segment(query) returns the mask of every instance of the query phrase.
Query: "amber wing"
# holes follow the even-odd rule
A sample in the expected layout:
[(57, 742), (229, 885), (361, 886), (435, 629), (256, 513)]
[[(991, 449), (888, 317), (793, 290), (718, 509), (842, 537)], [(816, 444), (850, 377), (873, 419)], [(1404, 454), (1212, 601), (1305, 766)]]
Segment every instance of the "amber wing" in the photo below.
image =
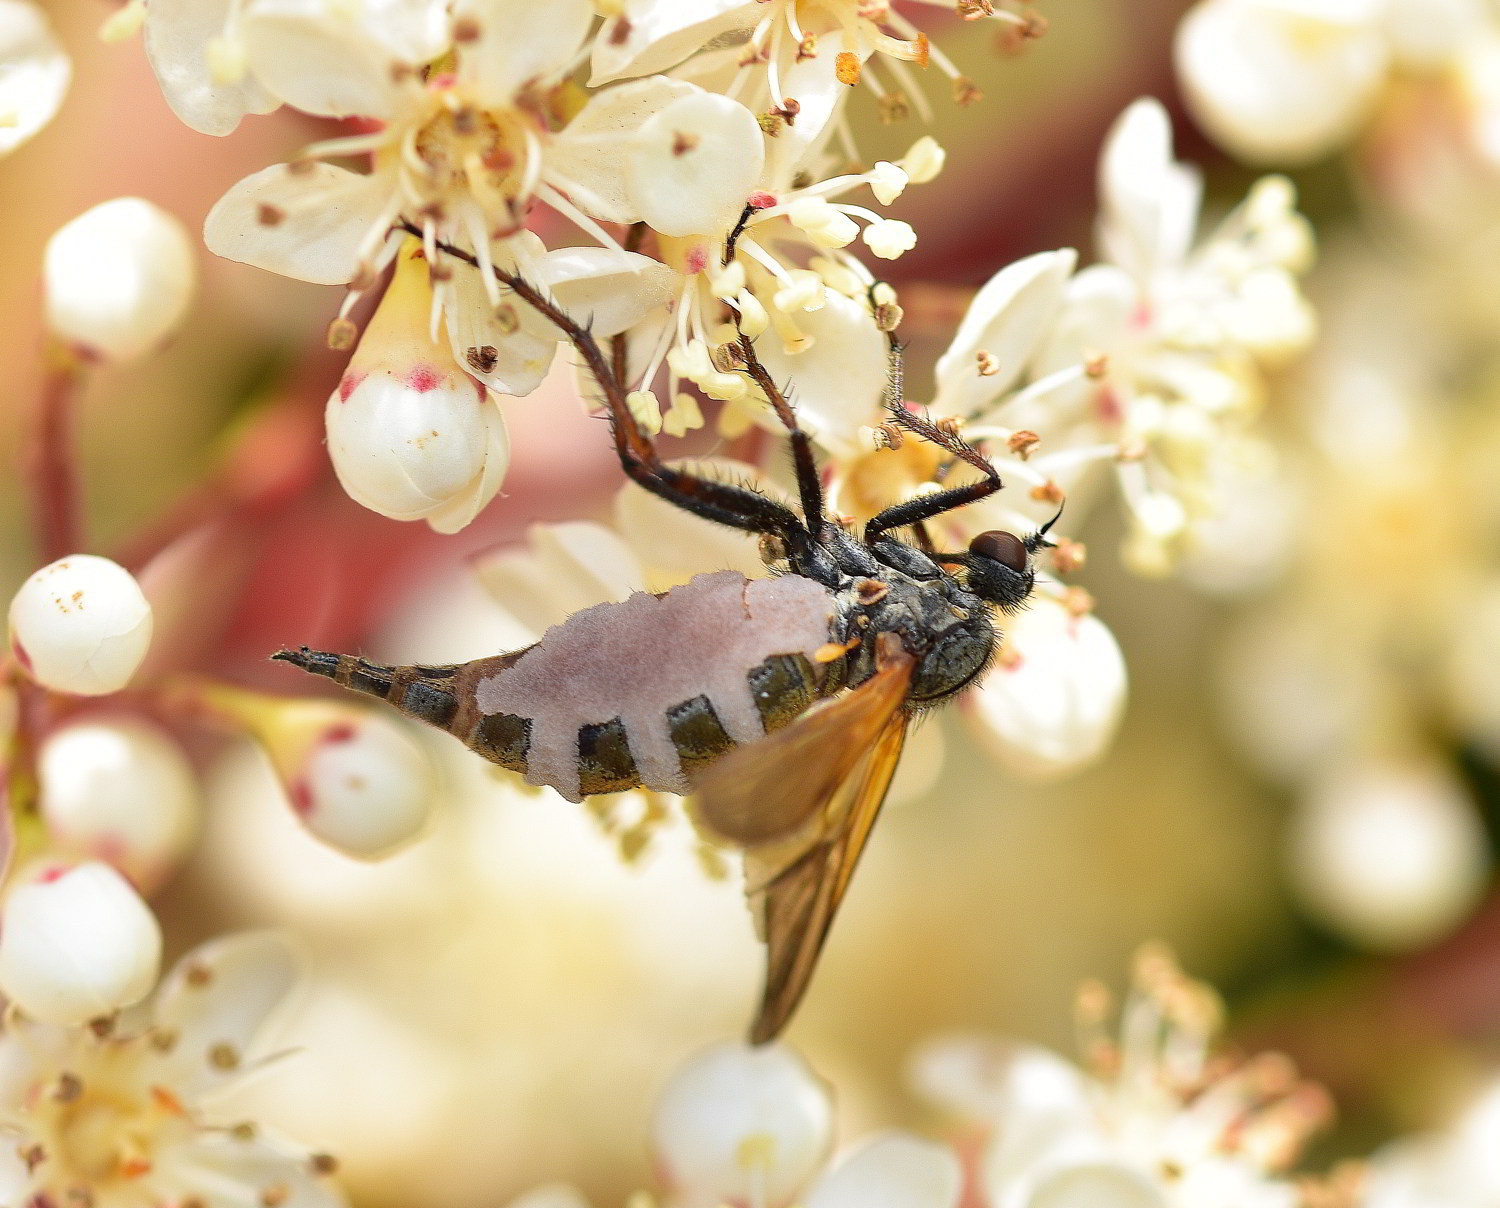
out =
[(699, 819), (709, 832), (745, 848), (746, 888), (768, 956), (765, 990), (750, 1038), (764, 1044), (780, 1033), (800, 1002), (899, 760), (908, 721), (906, 703), (914, 662), (894, 638), (881, 651), (877, 673), (856, 689), (816, 707), (790, 725), (712, 765), (697, 781)]

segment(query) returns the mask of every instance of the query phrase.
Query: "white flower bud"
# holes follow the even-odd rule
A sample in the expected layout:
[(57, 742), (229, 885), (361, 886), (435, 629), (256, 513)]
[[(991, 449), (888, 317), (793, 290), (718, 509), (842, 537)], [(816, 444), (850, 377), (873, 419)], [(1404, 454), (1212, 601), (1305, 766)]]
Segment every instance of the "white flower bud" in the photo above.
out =
[(174, 333), (188, 311), (196, 286), (195, 246), (182, 222), (148, 201), (128, 197), (108, 201), (90, 209), (58, 230), (47, 243), (44, 260), (46, 320), (55, 336), (89, 353), (111, 359), (129, 359), (148, 352)]
[(102, 695), (122, 689), (143, 661), (152, 635), (152, 609), (134, 578), (119, 565), (103, 557), (79, 554), (63, 558), (32, 574), (12, 599), (9, 612), (10, 643), (18, 659), (35, 681), (53, 690), (85, 695)]
[(158, 885), (186, 852), (196, 829), (199, 807), (197, 780), (185, 755), (168, 734), (143, 720), (125, 718), (76, 722), (49, 735), (39, 752), (40, 808), (50, 838), (61, 851), (113, 865), (146, 894)]
[(10, 892), (0, 922), (0, 990), (27, 1015), (45, 1023), (78, 1024), (142, 1000), (156, 982), (161, 952), (161, 934), (154, 916), (120, 874), (106, 864), (91, 862), (72, 867), (52, 867)]
[(888, 161), (879, 161), (869, 173), (870, 188), (881, 205), (889, 205), (899, 197), (904, 190), (909, 180), (908, 174), (900, 167)]
[(378, 714), (321, 701), (256, 698), (243, 714), (269, 755), (298, 818), (313, 835), (345, 854), (368, 861), (389, 856), (418, 837), (427, 824), (435, 791), (432, 769), (424, 752), (398, 723)]
[(1198, 123), (1230, 152), (1247, 160), (1304, 161), (1323, 155), (1350, 137), (1367, 115), (1387, 74), (1389, 49), (1378, 26), (1381, 5), (1372, 0), (1204, 0), (1186, 14), (1176, 31), (1175, 60), (1183, 91)]
[(69, 59), (49, 28), (40, 8), (26, 0), (0, 0), (0, 156), (10, 152), (44, 127), (57, 112), (72, 77)]
[(823, 1177), (802, 1197), (803, 1208), (957, 1208), (963, 1183), (962, 1169), (957, 1155), (948, 1147), (904, 1132), (892, 1131), (865, 1140)]
[(654, 1111), (652, 1134), (655, 1154), (676, 1202), (714, 1205), (729, 1202), (783, 1203), (822, 1165), (832, 1140), (832, 1103), (828, 1090), (794, 1051), (777, 1044), (756, 1047), (730, 1042), (714, 1046), (687, 1062), (668, 1083)]
[(886, 219), (867, 224), (862, 238), (875, 256), (885, 259), (896, 259), (916, 245), (916, 236), (914, 228), (904, 221)]
[(927, 183), (936, 177), (941, 171), (945, 162), (946, 152), (932, 136), (924, 135), (914, 143), (900, 162), (899, 166), (905, 173), (911, 183)]
[(483, 385), (458, 368), (449, 350), (432, 341), (428, 331), (431, 297), (424, 263), (404, 253), (393, 279), (325, 410), (329, 454), (341, 485), (354, 500), (378, 513), (399, 520), (425, 520), (436, 532), (453, 533), (468, 525), (498, 491), (509, 463), (509, 443), (502, 415)]
[(1322, 921), (1358, 943), (1381, 950), (1413, 949), (1447, 933), (1477, 902), (1487, 879), (1484, 833), (1472, 802), (1453, 775), (1438, 765), (1374, 763), (1336, 769), (1320, 781), (1302, 804), (1295, 820), (1290, 850), (1292, 881), (1302, 900)]
[(1126, 670), (1122, 655), (1109, 629), (1092, 614), (1077, 616), (1051, 597), (1034, 595), (1030, 608), (1007, 621), (1002, 654), (981, 685), (964, 696), (965, 715), (980, 738), (1006, 766), (1024, 775), (1045, 778), (1074, 772), (1099, 757), (1112, 739), (1126, 700)]

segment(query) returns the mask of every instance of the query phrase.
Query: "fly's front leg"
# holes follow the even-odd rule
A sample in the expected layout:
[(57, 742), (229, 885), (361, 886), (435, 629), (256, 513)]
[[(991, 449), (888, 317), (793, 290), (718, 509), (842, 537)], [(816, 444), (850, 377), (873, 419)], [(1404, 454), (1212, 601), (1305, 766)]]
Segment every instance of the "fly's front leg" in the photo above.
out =
[(866, 541), (872, 541), (885, 532), (900, 527), (918, 525), (939, 515), (985, 498), (1001, 490), (1003, 483), (993, 464), (958, 435), (897, 404), (889, 408), (892, 422), (934, 444), (980, 471), (984, 476), (980, 481), (923, 495), (888, 508), (877, 515), (865, 526)]
[[(683, 509), (729, 527), (781, 537), (792, 547), (804, 547), (811, 539), (795, 512), (749, 489), (696, 477), (663, 464), (651, 439), (630, 410), (618, 360), (607, 356), (590, 330), (572, 318), (547, 294), (521, 276), (491, 265), (494, 278), (552, 322), (572, 344), (602, 392), (611, 417), (615, 445), (623, 470), (637, 484)], [(436, 249), (481, 271), (477, 256), (449, 242), (437, 239)], [(403, 221), (400, 228), (420, 236), (421, 230)]]

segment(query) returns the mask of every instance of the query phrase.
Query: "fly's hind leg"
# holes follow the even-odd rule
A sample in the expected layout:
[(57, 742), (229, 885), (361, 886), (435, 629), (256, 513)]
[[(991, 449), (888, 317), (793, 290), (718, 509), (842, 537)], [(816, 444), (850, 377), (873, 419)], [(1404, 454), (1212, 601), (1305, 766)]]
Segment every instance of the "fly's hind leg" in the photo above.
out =
[[(524, 278), (492, 265), (493, 277), (553, 323), (572, 344), (602, 392), (610, 417), (617, 454), (625, 473), (639, 485), (687, 511), (732, 528), (779, 537), (791, 547), (805, 547), (811, 539), (806, 527), (792, 510), (750, 489), (694, 476), (666, 465), (660, 458), (648, 433), (642, 428), (628, 406), (624, 380), (623, 356), (607, 356), (590, 330), (567, 314), (549, 295)], [(483, 272), (476, 256), (445, 240), (435, 240), (436, 250)], [(399, 228), (421, 236), (420, 229), (404, 221)]]

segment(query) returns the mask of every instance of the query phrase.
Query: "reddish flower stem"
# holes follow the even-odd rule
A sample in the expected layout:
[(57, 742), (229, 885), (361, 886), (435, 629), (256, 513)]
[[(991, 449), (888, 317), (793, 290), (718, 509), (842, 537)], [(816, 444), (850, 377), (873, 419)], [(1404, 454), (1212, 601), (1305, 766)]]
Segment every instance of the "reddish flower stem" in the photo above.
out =
[(46, 373), (38, 403), (34, 443), (28, 468), (37, 538), (42, 563), (49, 563), (80, 549), (78, 484), (73, 439), (75, 403), (84, 373), (82, 365), (70, 352), (56, 347), (48, 349)]

